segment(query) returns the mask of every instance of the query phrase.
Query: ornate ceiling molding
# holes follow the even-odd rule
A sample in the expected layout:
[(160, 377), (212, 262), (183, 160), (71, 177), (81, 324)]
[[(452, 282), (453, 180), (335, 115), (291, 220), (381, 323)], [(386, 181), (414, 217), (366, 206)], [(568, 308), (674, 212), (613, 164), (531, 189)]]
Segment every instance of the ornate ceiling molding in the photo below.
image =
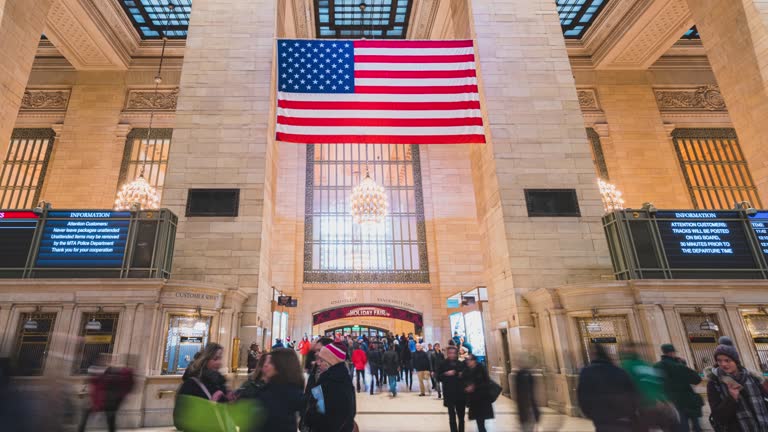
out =
[(71, 93), (71, 89), (26, 89), (21, 103), (20, 112), (66, 112)]
[(725, 103), (718, 86), (712, 85), (707, 85), (694, 88), (670, 89), (654, 89), (655, 96), (658, 106), (661, 111), (727, 111)]
[(133, 89), (129, 90), (124, 108), (124, 112), (148, 112), (153, 110), (158, 111), (168, 111), (175, 112), (176, 108), (179, 91), (178, 87), (171, 89), (160, 89), (156, 93), (154, 89)]
[(296, 37), (302, 39), (314, 39), (314, 23), (313, 10), (311, 0), (293, 0), (293, 15), (296, 34)]
[(600, 106), (596, 89), (592, 88), (578, 88), (577, 91), (578, 98), (581, 110), (584, 111), (602, 111)]
[(414, 4), (414, 9), (412, 13), (407, 39), (430, 39), (437, 15), (439, 4), (439, 0), (420, 0)]

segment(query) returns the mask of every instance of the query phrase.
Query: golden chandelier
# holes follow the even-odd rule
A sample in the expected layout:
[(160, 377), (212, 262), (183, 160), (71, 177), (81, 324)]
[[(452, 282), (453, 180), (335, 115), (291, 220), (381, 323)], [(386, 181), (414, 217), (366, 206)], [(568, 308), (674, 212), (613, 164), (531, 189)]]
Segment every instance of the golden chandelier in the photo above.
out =
[(365, 177), (358, 185), (354, 187), (350, 197), (351, 205), (351, 214), (355, 223), (360, 225), (381, 223), (385, 218), (388, 212), (388, 199), (383, 187), (379, 185), (366, 173)]

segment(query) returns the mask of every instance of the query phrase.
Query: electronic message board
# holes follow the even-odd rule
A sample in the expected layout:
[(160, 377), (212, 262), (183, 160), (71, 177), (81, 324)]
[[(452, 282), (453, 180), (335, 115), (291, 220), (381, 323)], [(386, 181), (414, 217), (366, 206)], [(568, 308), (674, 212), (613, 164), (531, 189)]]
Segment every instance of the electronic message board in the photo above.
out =
[(758, 267), (748, 241), (745, 226), (739, 212), (731, 211), (659, 211), (655, 215), (663, 247), (670, 269), (753, 269)]
[(16, 268), (23, 269), (26, 265), (29, 253), (37, 226), (38, 220), (38, 216), (34, 213), (30, 211), (12, 211), (0, 210), (0, 267), (5, 268)]
[(36, 262), (36, 267), (61, 268), (118, 268), (122, 267), (128, 236), (131, 212), (96, 211), (49, 211), (44, 225)]
[(751, 226), (757, 238), (759, 248), (768, 261), (768, 211), (760, 211), (755, 214), (749, 216)]

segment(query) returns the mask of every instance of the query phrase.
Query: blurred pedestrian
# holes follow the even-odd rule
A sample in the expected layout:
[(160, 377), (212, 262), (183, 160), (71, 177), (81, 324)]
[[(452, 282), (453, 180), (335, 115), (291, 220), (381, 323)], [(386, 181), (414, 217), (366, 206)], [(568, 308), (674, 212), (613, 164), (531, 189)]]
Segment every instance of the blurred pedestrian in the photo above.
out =
[(409, 340), (402, 338), (399, 346), (400, 350), (401, 374), (403, 375), (403, 379), (409, 391), (413, 390), (412, 389), (413, 373), (412, 356), (412, 352), (409, 348)]
[(528, 356), (522, 356), (520, 363), (520, 367), (515, 376), (515, 385), (516, 403), (522, 432), (531, 432), (535, 430), (537, 425), (540, 420), (540, 411), (536, 402), (534, 380), (530, 369), (533, 365), (532, 359)]
[(322, 348), (317, 356), (317, 361), (320, 372), (316, 385), (310, 389), (311, 398), (306, 416), (306, 424), (311, 432), (352, 432), (355, 428), (354, 418), (356, 413), (356, 405), (355, 390), (350, 376), (344, 363), (346, 355), (344, 346), (339, 343), (332, 343)]
[(429, 395), (431, 396), (432, 392), (430, 386), (431, 366), (428, 354), (424, 350), (423, 344), (417, 343), (415, 346), (416, 350), (413, 354), (413, 358), (412, 360), (415, 371), (416, 370), (419, 383), (420, 395), (421, 397), (426, 396), (425, 389), (429, 389)]
[(701, 432), (699, 419), (702, 415), (703, 399), (693, 390), (692, 386), (699, 384), (702, 380), (697, 372), (687, 367), (677, 355), (675, 347), (671, 344), (665, 344), (661, 346), (662, 352), (661, 360), (653, 366), (662, 372), (664, 381), (664, 390), (668, 398), (674, 405), (680, 419), (678, 431), (686, 432), (690, 431), (690, 422), (693, 422), (693, 431)]
[(431, 352), (430, 351), (431, 376), (433, 384), (433, 388), (437, 390), (438, 395), (438, 399), (442, 398), (441, 382), (439, 380), (437, 373), (440, 367), (445, 360), (445, 356), (442, 351), (439, 343), (435, 343)]
[(466, 385), (465, 390), (467, 394), (468, 418), (476, 421), (478, 432), (486, 432), (485, 421), (494, 418), (493, 401), (490, 396), (491, 382), (489, 374), (484, 365), (480, 363), (473, 354), (469, 354), (466, 361), (467, 367), (464, 376), (464, 381)]
[(740, 360), (740, 356), (731, 339), (726, 337), (721, 337), (719, 343), (714, 352), (714, 358), (717, 366), (708, 372), (709, 381), (707, 387), (707, 393), (713, 419), (719, 428), (728, 432), (747, 432), (768, 431), (768, 409), (764, 400), (768, 395), (762, 377), (744, 368)]
[(302, 339), (298, 344), (297, 349), (301, 357), (300, 366), (301, 364), (303, 368), (306, 363), (306, 359), (308, 355), (311, 350), (311, 343), (306, 335)]
[(673, 405), (669, 402), (664, 390), (663, 374), (660, 369), (653, 367), (641, 358), (638, 350), (638, 346), (632, 343), (628, 343), (623, 346), (620, 354), (621, 360), (621, 366), (629, 375), (632, 380), (639, 397), (638, 417), (637, 421), (640, 430), (646, 431), (652, 428), (660, 429), (665, 432), (672, 432), (678, 428), (679, 421), (677, 413)]
[(313, 345), (308, 357), (313, 359), (309, 366), (307, 380), (304, 392), (304, 407), (301, 413), (300, 426), (300, 430), (303, 432), (309, 432), (309, 427), (306, 423), (306, 416), (312, 402), (311, 393), (311, 389), (315, 387), (320, 374), (320, 370), (317, 355), (322, 348), (334, 342), (330, 337), (320, 337)]
[(247, 360), (247, 371), (250, 375), (256, 367), (257, 364), (261, 355), (260, 349), (257, 343), (253, 342), (250, 346), (248, 351)]
[(382, 369), (382, 353), (378, 343), (376, 342), (371, 342), (367, 356), (368, 356), (368, 361), (371, 377), (370, 395), (374, 394), (374, 386), (378, 387), (381, 390), (382, 381), (380, 373)]
[(397, 387), (399, 367), (400, 363), (399, 356), (397, 352), (397, 345), (393, 343), (390, 346), (389, 350), (382, 355), (382, 367), (387, 377), (389, 386), (389, 390), (393, 398), (397, 396)]
[(277, 338), (276, 337), (275, 342), (272, 346), (271, 349), (284, 348), (285, 348), (285, 346), (282, 340), (283, 339)]
[(578, 400), (582, 413), (594, 423), (597, 432), (633, 432), (633, 426), (637, 420), (636, 415), (638, 408), (638, 396), (634, 385), (629, 375), (622, 369), (614, 365), (604, 347), (599, 344), (592, 344), (592, 362), (580, 372), (577, 389)]
[(177, 392), (177, 396), (173, 414), (174, 418), (174, 424), (178, 430), (184, 430), (190, 412), (187, 405), (183, 402), (183, 397), (189, 397), (206, 399), (215, 402), (226, 402), (234, 398), (234, 394), (227, 389), (225, 377), (219, 371), (223, 365), (223, 347), (216, 343), (208, 343), (203, 350), (198, 358), (192, 362), (187, 371), (185, 379)]
[(248, 378), (235, 393), (235, 397), (238, 399), (254, 399), (264, 386), (265, 382), (263, 378), (263, 367), (268, 356), (265, 354), (260, 356), (258, 361), (254, 368), (253, 372), (248, 377)]
[(103, 354), (99, 356), (98, 364), (90, 369), (89, 386), (90, 405), (86, 410), (80, 422), (79, 431), (84, 432), (88, 419), (93, 412), (104, 412), (109, 432), (114, 432), (116, 428), (117, 414), (123, 401), (131, 391), (134, 383), (133, 370), (127, 366), (119, 367), (111, 364), (111, 356)]
[(353, 347), (353, 351), (352, 362), (354, 366), (356, 373), (356, 382), (357, 392), (361, 392), (361, 387), (360, 382), (362, 378), (362, 392), (366, 391), (365, 370), (367, 362), (367, 356), (361, 345), (359, 343), (355, 343)]
[(458, 349), (454, 346), (449, 346), (446, 350), (446, 360), (442, 363), (437, 371), (438, 380), (443, 384), (443, 405), (448, 408), (449, 418), (450, 432), (464, 432), (464, 421), (466, 402), (463, 383), (463, 375), (466, 368), (465, 363), (458, 361)]
[(266, 359), (263, 364), (261, 377), (264, 382), (263, 388), (253, 395), (254, 399), (260, 402), (266, 414), (261, 430), (272, 432), (297, 432), (297, 413), (301, 411), (304, 384), (304, 380), (299, 360), (292, 348), (278, 348), (265, 355)]

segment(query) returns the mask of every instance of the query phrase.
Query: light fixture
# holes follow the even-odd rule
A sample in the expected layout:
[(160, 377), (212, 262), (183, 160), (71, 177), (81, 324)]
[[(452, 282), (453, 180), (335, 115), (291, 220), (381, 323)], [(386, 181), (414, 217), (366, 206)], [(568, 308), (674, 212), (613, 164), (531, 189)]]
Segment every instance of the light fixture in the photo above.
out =
[[(23, 327), (25, 331), (32, 331), (37, 330), (39, 326), (38, 322), (34, 319), (32, 315), (30, 315), (30, 316), (25, 322)], [(34, 313), (36, 314), (40, 312), (40, 307), (36, 306)]]
[(360, 225), (373, 224), (379, 224), (384, 220), (388, 212), (388, 199), (383, 187), (377, 184), (366, 171), (366, 176), (358, 185), (354, 187), (350, 197), (351, 207), (351, 214), (355, 223)]
[[(92, 315), (90, 320), (86, 323), (85, 328), (85, 330), (92, 331), (101, 331), (102, 329), (102, 325), (101, 321), (96, 320), (95, 314), (93, 315)], [(101, 313), (102, 309), (103, 308), (99, 307), (97, 313)]]
[(197, 308), (197, 320), (192, 328), (197, 331), (205, 331), (209, 328), (208, 327), (207, 323), (203, 320), (203, 318), (200, 305)]
[(650, 202), (644, 202), (642, 205), (642, 209), (647, 211), (650, 213), (655, 213), (659, 210), (654, 206), (654, 204)]
[(757, 213), (757, 209), (753, 208), (752, 204), (748, 201), (743, 201), (739, 202), (734, 203), (734, 209), (737, 210), (741, 210), (745, 211), (746, 214), (751, 216)]
[(601, 195), (605, 211), (610, 212), (617, 210), (623, 210), (625, 202), (620, 191), (612, 184), (607, 182), (598, 177), (597, 181)]
[[(719, 332), (719, 326), (715, 322), (711, 320), (709, 315), (705, 315), (705, 321), (701, 322), (699, 327), (701, 331)], [(699, 306), (696, 310), (699, 314), (703, 314), (702, 310)]]
[[(153, 121), (155, 113), (155, 104), (151, 103), (149, 126), (147, 132), (146, 141), (147, 151), (144, 152), (142, 164), (137, 178), (123, 185), (116, 198), (114, 209), (120, 211), (148, 209), (158, 209), (160, 205), (160, 197), (157, 189), (148, 182), (144, 176), (147, 163), (147, 159), (150, 148), (150, 141)], [(161, 56), (157, 73), (154, 79), (155, 85), (153, 102), (158, 100), (159, 90), (159, 86), (162, 82), (162, 76), (161, 76), (166, 46), (168, 40), (167, 35), (167, 30), (170, 18), (166, 12), (166, 25), (163, 31)], [(166, 6), (169, 11), (173, 11), (175, 7), (174, 3), (169, 2)], [(143, 145), (140, 140), (139, 146)]]
[(598, 312), (597, 308), (593, 308), (592, 313), (592, 321), (588, 322), (586, 325), (586, 329), (588, 333), (598, 333), (602, 331), (602, 327), (598, 321), (597, 320), (597, 316)]

